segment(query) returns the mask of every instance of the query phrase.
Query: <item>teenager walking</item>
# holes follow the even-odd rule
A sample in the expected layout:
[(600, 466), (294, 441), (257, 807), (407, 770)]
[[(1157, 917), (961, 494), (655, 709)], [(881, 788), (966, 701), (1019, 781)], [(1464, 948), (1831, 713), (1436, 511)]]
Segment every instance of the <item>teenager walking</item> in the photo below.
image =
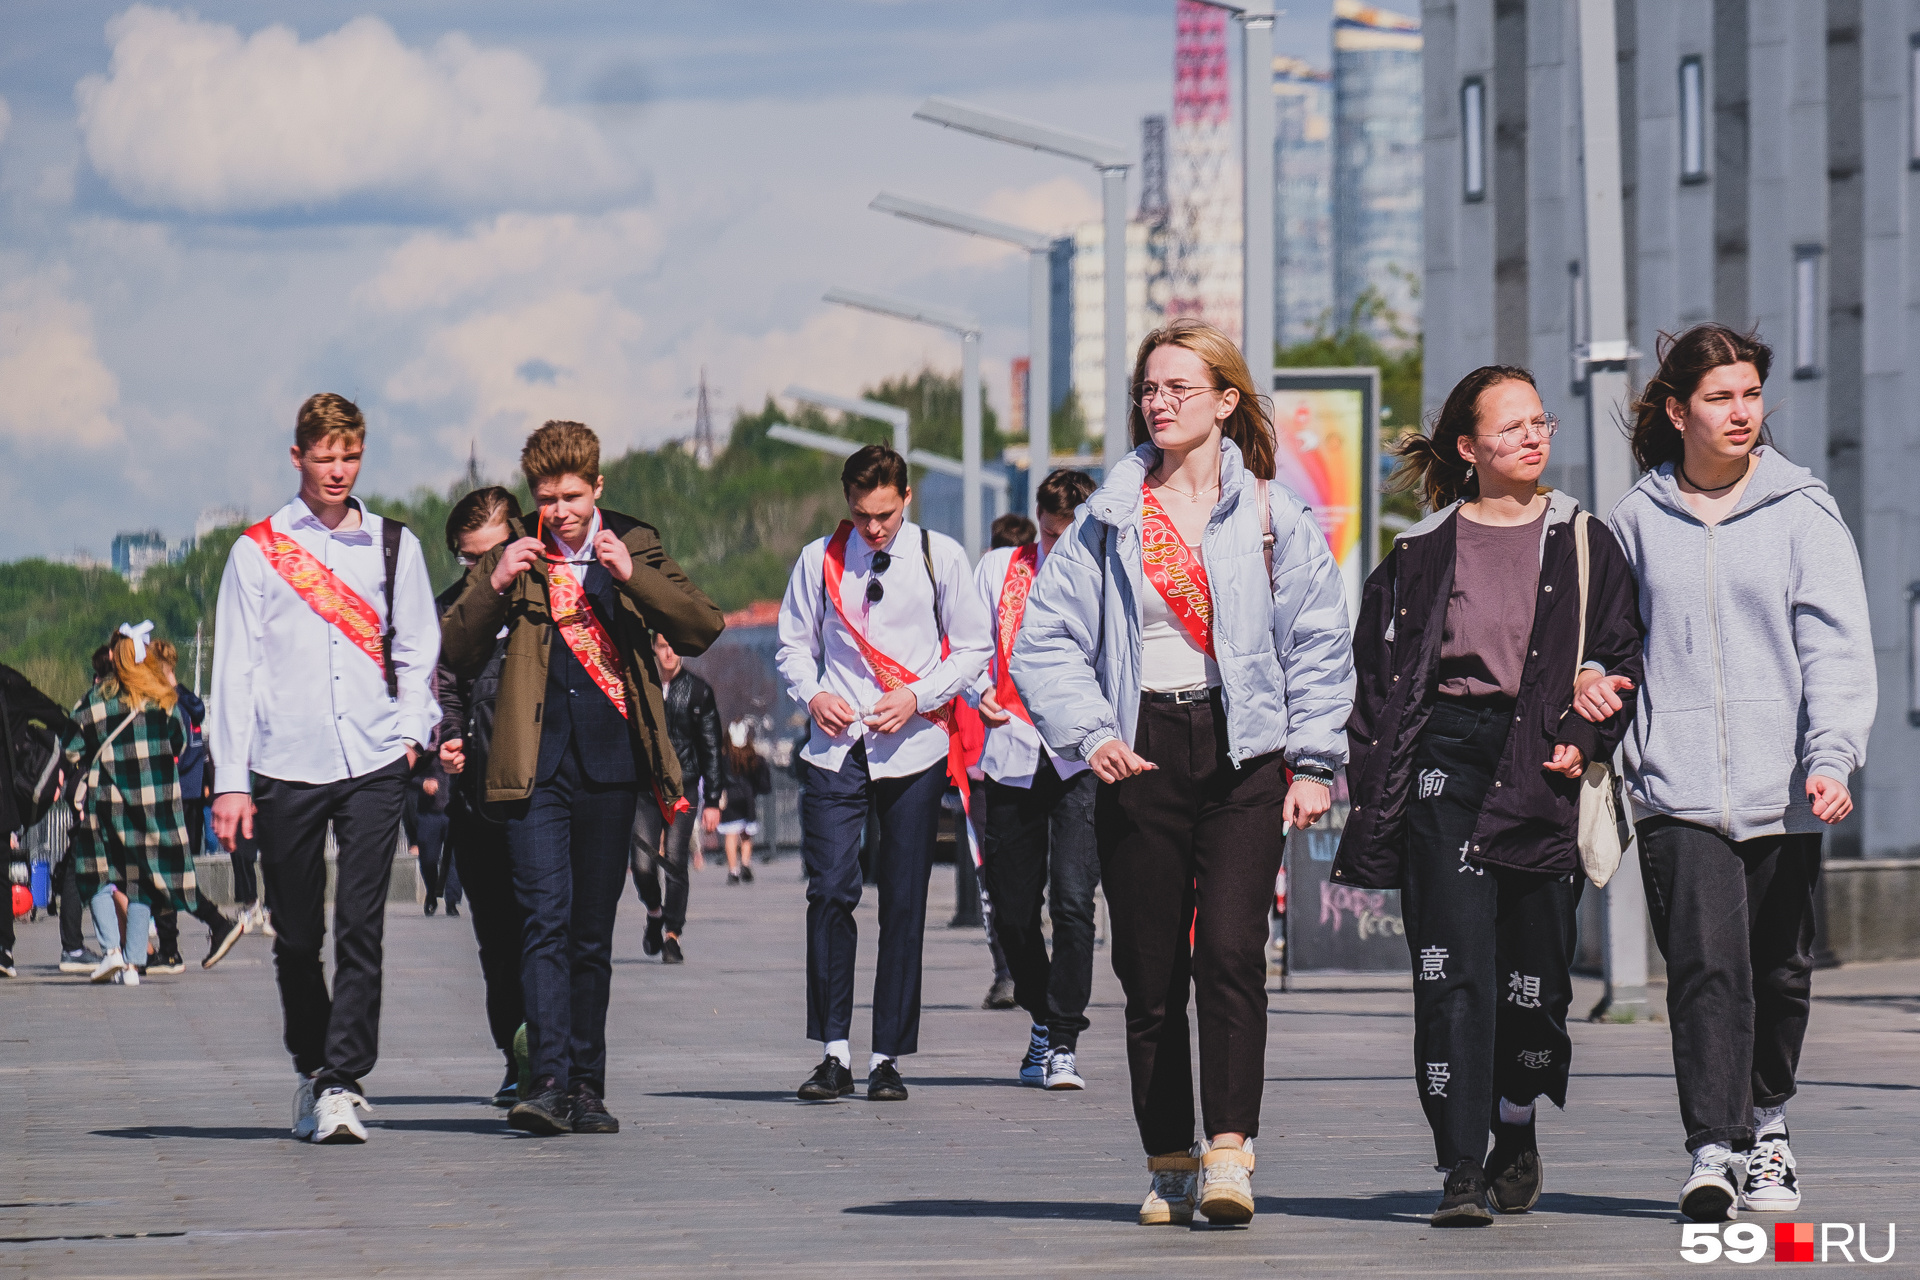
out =
[[(1196, 1209), (1214, 1223), (1243, 1223), (1254, 1214), (1251, 1178), (1265, 1072), (1268, 915), (1282, 855), (1282, 825), (1310, 826), (1330, 807), (1330, 784), (1347, 755), (1344, 727), (1352, 697), (1350, 637), (1339, 568), (1311, 511), (1276, 484), (1270, 416), (1233, 341), (1202, 321), (1177, 320), (1143, 339), (1131, 380), (1133, 452), (1116, 464), (1041, 567), (1010, 662), (1017, 690), (1049, 750), (1088, 762), (1100, 781), (1095, 814), (1100, 867), (1112, 916), (1113, 964), (1124, 988), (1132, 1101), (1152, 1184), (1138, 1216), (1142, 1224), (1189, 1222)], [(1197, 1001), (1203, 1141), (1195, 1143), (1187, 1002), (1191, 980)]]
[(1765, 436), (1764, 386), (1773, 353), (1755, 337), (1707, 323), (1662, 340), (1659, 367), (1634, 408), (1633, 449), (1644, 476), (1612, 512), (1612, 525), (1638, 578), (1639, 605), (1647, 625), (1644, 671), (1636, 692), (1620, 678), (1589, 676), (1575, 707), (1586, 718), (1617, 714), (1624, 692), (1639, 708), (1625, 752), (1627, 782), (1638, 814), (1639, 853), (1654, 935), (1668, 966), (1668, 1009), (1682, 1121), (1693, 1162), (1680, 1194), (1680, 1211), (1697, 1222), (1725, 1221), (1738, 1211), (1789, 1212), (1801, 1198), (1785, 1114), (1808, 1021), (1822, 832), (1852, 812), (1848, 778), (1863, 766), (1878, 693), (1864, 583), (1853, 539), (1824, 483), (1783, 456)]
[(770, 794), (772, 789), (771, 771), (766, 760), (758, 751), (751, 719), (741, 719), (728, 726), (728, 740), (723, 752), (723, 788), (719, 830), (724, 842), (724, 852), (728, 868), (728, 884), (752, 883), (754, 877), (752, 862), (753, 844), (759, 833), (757, 814), (758, 797)]
[[(1331, 875), (1342, 884), (1398, 889), (1413, 963), (1415, 1083), (1445, 1181), (1432, 1226), (1473, 1226), (1532, 1208), (1544, 1182), (1536, 1138), (1535, 1100), (1542, 1095), (1564, 1108), (1572, 1047), (1566, 1028), (1577, 903), (1585, 880), (1576, 843), (1580, 780), (1587, 762), (1610, 760), (1631, 712), (1594, 724), (1569, 714), (1579, 656), (1603, 672), (1618, 672), (1638, 657), (1640, 632), (1630, 571), (1611, 534), (1566, 494), (1538, 487), (1558, 427), (1524, 368), (1486, 365), (1456, 384), (1428, 434), (1403, 438), (1397, 487), (1417, 490), (1431, 514), (1401, 535), (1366, 584), (1354, 640), (1358, 690), (1349, 728), (1352, 807)], [(1591, 583), (1583, 603), (1579, 543), (1584, 542)]]
[[(993, 625), (994, 653), (978, 703), (987, 736), (981, 759), (985, 829), (982, 872), (992, 907), (992, 925), (1012, 975), (1015, 1001), (1030, 1014), (1030, 1038), (1018, 1069), (1021, 1081), (1059, 1091), (1084, 1088), (1076, 1057), (1078, 1037), (1086, 1030), (1093, 969), (1095, 894), (1101, 876), (1093, 822), (1097, 779), (1083, 761), (1062, 758), (1047, 750), (1015, 685), (1009, 663), (1034, 583), (1046, 559), (1097, 486), (1083, 471), (1061, 470), (1050, 474), (1036, 489), (1037, 539), (989, 552), (975, 569), (975, 584)], [(1040, 916), (1043, 896), (1051, 913), (1053, 950), (1050, 958)]]
[[(214, 713), (210, 747), (216, 767), (214, 817), (217, 838), (230, 852), (243, 837), (258, 836), (266, 904), (275, 925), (274, 958), (284, 1017), (284, 1039), (297, 1073), (292, 1132), (317, 1143), (364, 1143), (362, 1080), (377, 1062), (386, 899), (409, 771), (440, 717), (431, 686), (440, 635), (419, 541), (404, 526), (374, 514), (352, 495), (362, 464), (366, 426), (358, 407), (338, 394), (310, 396), (298, 412), (291, 460), (300, 482), (296, 498), (234, 542), (220, 586), (213, 667)], [(330, 991), (321, 954), (325, 933), (326, 837), (330, 826), (337, 846), (333, 923), (334, 972)]]
[[(201, 699), (178, 681), (174, 666), (176, 651), (171, 642), (156, 642), (165, 656), (165, 674), (175, 681), (175, 715), (180, 717), (187, 744), (176, 761), (182, 796), (190, 859), (204, 841), (205, 796), (210, 784), (203, 728), (206, 707)], [(242, 919), (229, 918), (197, 887), (190, 895), (193, 916), (209, 928), (209, 944), (200, 967), (209, 969), (223, 959), (247, 929)], [(179, 917), (176, 911), (162, 907), (154, 912), (153, 921), (158, 950), (149, 963), (148, 972), (156, 974), (184, 973), (185, 963), (179, 949)]]
[(719, 828), (722, 784), (719, 714), (711, 685), (687, 668), (665, 637), (656, 635), (652, 652), (661, 681), (669, 737), (677, 757), (689, 806), (669, 819), (658, 806), (639, 805), (635, 815), (630, 856), (637, 891), (649, 914), (642, 948), (646, 955), (659, 955), (663, 964), (684, 963), (681, 939), (685, 929), (690, 892), (690, 863), (695, 855), (695, 842)]
[(520, 464), (538, 509), (534, 521), (509, 518), (511, 540), (480, 557), (444, 618), (446, 663), (459, 677), (479, 676), (507, 632), (485, 774), (484, 802), (503, 813), (516, 893), (526, 917), (521, 961), (531, 1083), (508, 1114), (511, 1127), (539, 1135), (618, 1132), (619, 1122), (606, 1108), (606, 1013), (614, 926), (637, 800), (671, 814), (686, 805), (652, 650), (654, 632), (687, 656), (703, 652), (723, 629), (721, 613), (667, 555), (653, 526), (597, 506), (604, 487), (598, 436), (578, 422), (550, 421), (527, 437)]
[(825, 1056), (797, 1092), (802, 1100), (829, 1102), (852, 1092), (850, 1036), (857, 934), (854, 913), (862, 895), (860, 845), (870, 814), (877, 817), (881, 837), (872, 852), (879, 893), (879, 962), (876, 968), (867, 1097), (878, 1102), (907, 1098), (896, 1058), (917, 1051), (926, 900), (942, 797), (949, 782), (967, 785), (951, 701), (979, 678), (990, 650), (987, 618), (977, 599), (966, 554), (958, 543), (906, 520), (911, 493), (906, 460), (893, 450), (875, 444), (849, 456), (840, 475), (849, 515), (832, 536), (807, 544), (792, 571), (780, 612), (778, 666), (795, 700), (809, 708), (813, 729), (800, 756), (807, 766), (801, 811), (807, 891), (807, 1037), (823, 1044)]

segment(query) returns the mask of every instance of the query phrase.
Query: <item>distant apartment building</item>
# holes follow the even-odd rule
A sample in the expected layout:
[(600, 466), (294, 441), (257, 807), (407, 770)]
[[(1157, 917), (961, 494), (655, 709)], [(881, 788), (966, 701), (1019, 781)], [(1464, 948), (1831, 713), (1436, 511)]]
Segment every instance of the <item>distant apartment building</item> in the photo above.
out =
[[(1072, 384), (1092, 438), (1098, 439), (1104, 421), (1104, 338), (1105, 332), (1104, 223), (1096, 221), (1083, 224), (1074, 235)], [(1152, 273), (1151, 226), (1134, 219), (1126, 224), (1125, 280), (1126, 290), (1126, 340), (1129, 362), (1147, 332), (1159, 322), (1160, 313), (1149, 305), (1149, 278)], [(1055, 440), (1056, 449), (1072, 449), (1078, 441)]]
[(1179, 0), (1176, 11), (1174, 110), (1169, 166), (1169, 293), (1165, 314), (1202, 318), (1239, 341), (1243, 320), (1243, 205), (1232, 114), (1226, 11), (1196, 0)]
[(194, 527), (194, 537), (195, 543), (217, 529), (247, 525), (250, 519), (249, 513), (244, 507), (232, 506), (209, 506), (201, 511), (196, 519)]
[(1392, 316), (1367, 321), (1366, 330), (1389, 346), (1398, 344), (1395, 328), (1411, 336), (1421, 330), (1422, 210), (1425, 179), (1421, 27), (1419, 19), (1352, 0), (1335, 0), (1334, 15), (1333, 304), (1337, 323), (1344, 326), (1356, 305), (1370, 290), (1383, 301)]
[(1320, 332), (1338, 327), (1333, 318), (1333, 144), (1331, 74), (1292, 56), (1279, 56), (1273, 61), (1273, 105), (1275, 113), (1275, 337), (1282, 348), (1312, 340)]
[(111, 567), (137, 589), (148, 568), (167, 563), (169, 559), (168, 543), (158, 529), (117, 533), (111, 544)]

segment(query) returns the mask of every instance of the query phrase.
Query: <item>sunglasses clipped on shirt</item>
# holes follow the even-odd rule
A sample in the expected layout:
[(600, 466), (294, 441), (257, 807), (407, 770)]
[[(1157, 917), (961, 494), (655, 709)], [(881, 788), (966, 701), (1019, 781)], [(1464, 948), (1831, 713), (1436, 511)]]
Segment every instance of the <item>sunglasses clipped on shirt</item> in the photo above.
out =
[(871, 574), (865, 590), (865, 598), (869, 604), (877, 603), (884, 598), (884, 585), (879, 579), (891, 565), (891, 555), (886, 550), (878, 550), (873, 553), (871, 563)]

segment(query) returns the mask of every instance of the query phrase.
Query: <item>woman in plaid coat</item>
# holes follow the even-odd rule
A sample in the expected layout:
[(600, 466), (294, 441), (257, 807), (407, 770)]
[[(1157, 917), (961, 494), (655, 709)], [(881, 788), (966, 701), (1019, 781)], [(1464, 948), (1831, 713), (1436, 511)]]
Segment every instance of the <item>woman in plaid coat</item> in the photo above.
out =
[(116, 885), (127, 895), (125, 947), (109, 953), (93, 978), (135, 984), (145, 955), (149, 921), (155, 910), (192, 911), (195, 881), (176, 760), (187, 744), (187, 728), (175, 711), (177, 696), (172, 674), (175, 649), (168, 641), (146, 642), (151, 623), (138, 628), (123, 627), (110, 645), (116, 677), (96, 683), (73, 713), (78, 727), (64, 748), (68, 764), (85, 789), (73, 836), (75, 868), (83, 898), (91, 899), (105, 883)]

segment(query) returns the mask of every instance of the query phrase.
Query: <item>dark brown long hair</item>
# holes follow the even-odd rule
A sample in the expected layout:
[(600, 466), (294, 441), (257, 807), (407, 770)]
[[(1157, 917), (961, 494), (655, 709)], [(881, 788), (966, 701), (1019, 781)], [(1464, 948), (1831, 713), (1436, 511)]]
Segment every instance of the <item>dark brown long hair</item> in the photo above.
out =
[(1409, 430), (1393, 447), (1401, 461), (1387, 485), (1391, 492), (1417, 491), (1429, 511), (1437, 511), (1460, 499), (1478, 498), (1478, 478), (1469, 474), (1472, 466), (1460, 457), (1457, 441), (1463, 436), (1473, 435), (1478, 424), (1478, 402), (1484, 391), (1513, 380), (1536, 386), (1533, 376), (1526, 368), (1509, 365), (1486, 365), (1472, 371), (1458, 382), (1432, 422), (1428, 435)]
[[(1632, 407), (1631, 448), (1640, 470), (1649, 472), (1665, 462), (1680, 462), (1684, 453), (1682, 434), (1673, 427), (1666, 405), (1670, 397), (1686, 407), (1704, 377), (1715, 368), (1744, 362), (1752, 364), (1763, 384), (1771, 371), (1772, 349), (1756, 335), (1758, 329), (1742, 334), (1720, 323), (1706, 322), (1691, 327), (1677, 335), (1661, 332), (1655, 345), (1659, 366)], [(1772, 444), (1764, 419), (1754, 439), (1753, 445)]]
[(750, 777), (757, 755), (754, 730), (750, 721), (742, 721), (747, 727), (747, 739), (743, 745), (736, 746), (732, 740), (731, 725), (726, 728), (723, 749), (725, 763), (729, 776), (743, 781)]
[(1182, 317), (1149, 332), (1140, 344), (1130, 384), (1129, 420), (1132, 444), (1136, 447), (1151, 440), (1150, 433), (1138, 399), (1138, 389), (1145, 380), (1145, 367), (1152, 350), (1167, 344), (1194, 351), (1210, 369), (1217, 389), (1234, 388), (1240, 393), (1237, 407), (1223, 424), (1223, 434), (1239, 447), (1245, 468), (1256, 478), (1271, 480), (1275, 475), (1275, 440), (1271, 417), (1271, 399), (1258, 394), (1250, 371), (1238, 348), (1222, 331), (1196, 318)]

